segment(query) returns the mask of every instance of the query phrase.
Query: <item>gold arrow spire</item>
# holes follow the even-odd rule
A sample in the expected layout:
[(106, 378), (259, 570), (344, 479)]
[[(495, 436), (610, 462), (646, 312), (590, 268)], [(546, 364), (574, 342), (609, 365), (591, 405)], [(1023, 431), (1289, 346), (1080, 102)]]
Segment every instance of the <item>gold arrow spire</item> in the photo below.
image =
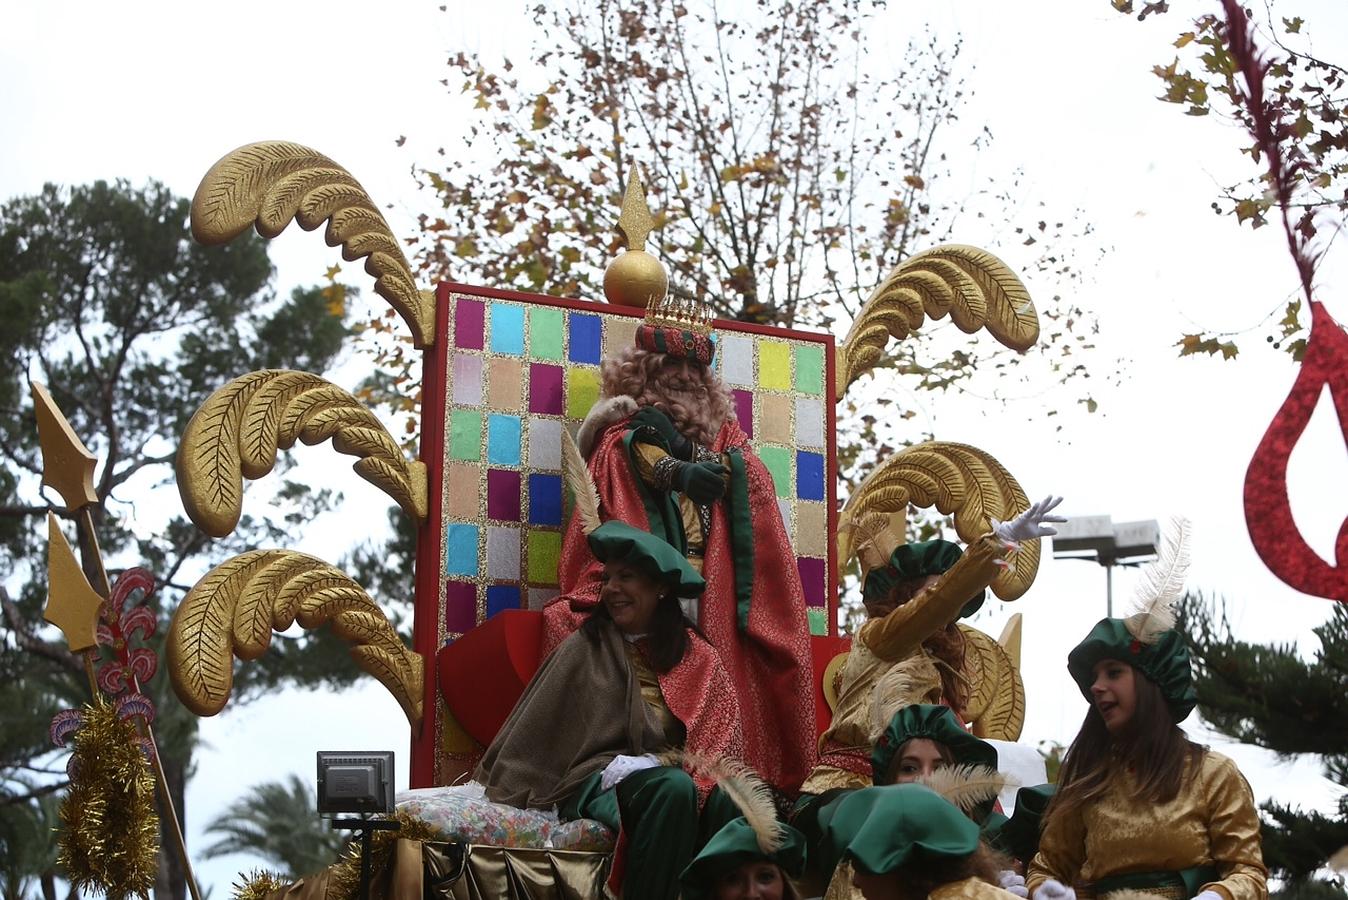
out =
[(73, 652), (79, 653), (96, 645), (95, 631), (103, 598), (93, 590), (83, 572), (54, 515), (48, 512), (49, 538), (49, 594), (43, 618), (61, 630)]
[(73, 512), (98, 500), (92, 483), (97, 458), (85, 447), (45, 387), (37, 382), (30, 382), (36, 415), (43, 462), (42, 485), (54, 488), (62, 497), (67, 508)]

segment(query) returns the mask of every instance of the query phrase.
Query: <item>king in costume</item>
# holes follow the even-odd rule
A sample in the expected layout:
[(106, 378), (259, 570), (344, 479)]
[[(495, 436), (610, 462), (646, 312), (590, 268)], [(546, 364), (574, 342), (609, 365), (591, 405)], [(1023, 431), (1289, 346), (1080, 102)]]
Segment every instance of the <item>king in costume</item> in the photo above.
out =
[[(733, 683), (742, 720), (746, 762), (778, 789), (793, 794), (813, 765), (815, 736), (806, 604), (794, 556), (782, 522), (771, 475), (753, 451), (734, 416), (727, 391), (711, 369), (715, 345), (709, 333), (711, 323), (686, 305), (650, 308), (635, 345), (603, 364), (603, 396), (582, 429), (581, 442), (598, 493), (601, 517), (649, 531), (684, 552), (707, 580), (695, 621), (720, 654)], [(602, 568), (587, 546), (581, 526), (573, 516), (564, 539), (559, 576), (562, 595), (545, 608), (544, 653), (559, 645), (597, 602)]]

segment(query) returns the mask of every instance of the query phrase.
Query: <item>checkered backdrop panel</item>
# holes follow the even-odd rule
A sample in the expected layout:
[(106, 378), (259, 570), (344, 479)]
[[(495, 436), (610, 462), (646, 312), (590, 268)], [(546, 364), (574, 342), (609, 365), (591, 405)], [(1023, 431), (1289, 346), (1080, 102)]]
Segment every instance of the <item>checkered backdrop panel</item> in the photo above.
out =
[[(574, 433), (599, 394), (600, 360), (632, 344), (640, 318), (606, 305), (493, 292), (478, 293), (457, 287), (448, 291), (448, 319), (443, 352), (443, 456), (431, 486), (441, 492), (438, 646), (451, 641), (503, 609), (539, 608), (558, 593), (557, 572), (566, 512), (561, 465), (562, 429)], [(834, 498), (832, 440), (828, 385), (833, 339), (778, 329), (743, 329), (732, 325), (717, 330), (716, 367), (732, 393), (737, 417), (773, 478), (780, 512), (792, 543), (808, 604), (811, 634), (828, 634), (833, 602), (829, 569), (830, 516)]]

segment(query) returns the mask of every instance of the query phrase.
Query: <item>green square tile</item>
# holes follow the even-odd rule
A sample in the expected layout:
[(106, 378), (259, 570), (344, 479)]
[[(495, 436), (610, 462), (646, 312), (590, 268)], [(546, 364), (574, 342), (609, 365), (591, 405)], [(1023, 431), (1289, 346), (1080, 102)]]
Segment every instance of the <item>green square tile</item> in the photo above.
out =
[(795, 345), (795, 362), (794, 385), (796, 391), (817, 395), (823, 393), (824, 369), (824, 357), (823, 346), (803, 343)]
[(475, 462), (481, 459), (482, 412), (472, 410), (455, 410), (451, 412), (450, 439), (450, 457), (454, 459)]
[(565, 417), (573, 419), (583, 419), (598, 399), (600, 386), (599, 379), (599, 372), (597, 368), (573, 367), (567, 369), (566, 378)]
[(558, 581), (558, 572), (562, 539), (560, 532), (535, 530), (529, 530), (527, 545), (528, 560), (527, 565), (529, 583), (536, 585), (556, 585)]
[(819, 608), (808, 608), (807, 613), (809, 632), (812, 636), (826, 636), (828, 633), (828, 610)]
[(529, 351), (532, 358), (545, 360), (560, 361), (563, 357), (563, 315), (561, 310), (548, 308), (531, 307), (529, 311)]
[(783, 498), (789, 498), (794, 497), (792, 473), (792, 453), (788, 448), (765, 446), (758, 449), (759, 457), (772, 475), (777, 496)]

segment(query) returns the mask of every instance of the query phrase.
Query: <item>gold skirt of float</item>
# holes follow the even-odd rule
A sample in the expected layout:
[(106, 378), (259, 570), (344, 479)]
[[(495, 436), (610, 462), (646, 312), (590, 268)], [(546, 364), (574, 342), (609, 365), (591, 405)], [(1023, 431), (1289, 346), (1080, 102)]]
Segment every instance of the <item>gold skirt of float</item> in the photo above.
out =
[[(585, 900), (604, 897), (612, 855), (594, 852), (507, 848), (494, 846), (423, 843), (421, 847), (422, 884), (416, 892), (405, 895), (411, 900), (429, 897), (445, 900), (491, 900), (496, 897), (514, 900)], [(391, 900), (402, 900), (401, 892)]]

